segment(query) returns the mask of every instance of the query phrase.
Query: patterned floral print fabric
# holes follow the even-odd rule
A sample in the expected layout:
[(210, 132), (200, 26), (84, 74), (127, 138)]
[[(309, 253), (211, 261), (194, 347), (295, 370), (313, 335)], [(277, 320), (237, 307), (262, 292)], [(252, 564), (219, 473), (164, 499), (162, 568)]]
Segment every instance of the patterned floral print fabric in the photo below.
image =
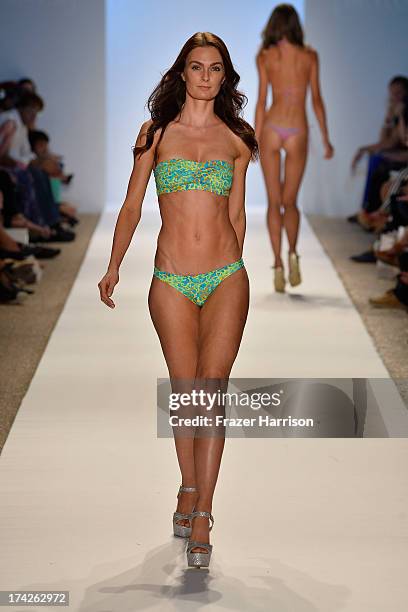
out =
[(193, 190), (209, 191), (224, 196), (228, 196), (231, 188), (233, 175), (233, 164), (223, 160), (212, 160), (201, 162), (179, 158), (175, 158), (160, 162), (154, 170), (157, 194), (167, 193), (180, 191)]
[(239, 260), (227, 265), (208, 272), (199, 274), (194, 276), (188, 275), (180, 275), (163, 271), (154, 266), (154, 276), (167, 283), (175, 288), (198, 306), (201, 307), (209, 296), (223, 280), (245, 265), (241, 257)]

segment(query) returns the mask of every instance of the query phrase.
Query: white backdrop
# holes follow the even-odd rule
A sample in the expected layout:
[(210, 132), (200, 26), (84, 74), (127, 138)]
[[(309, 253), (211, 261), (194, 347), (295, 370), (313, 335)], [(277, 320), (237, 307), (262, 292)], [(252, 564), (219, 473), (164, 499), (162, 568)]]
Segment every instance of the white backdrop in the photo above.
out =
[(328, 115), (330, 132), (336, 150), (335, 159), (328, 161), (322, 159), (322, 148), (316, 120), (312, 121), (310, 156), (303, 186), (302, 202), (304, 210), (334, 216), (344, 216), (356, 210), (360, 205), (364, 183), (366, 160), (361, 163), (357, 176), (353, 178), (350, 172), (350, 163), (355, 150), (361, 145), (377, 141), (385, 110), (387, 83), (392, 76), (400, 73), (408, 75), (408, 0), (305, 0), (305, 26), (311, 43), (320, 53), (322, 87)]
[[(229, 47), (234, 64), (241, 77), (240, 86), (249, 99), (245, 112), (246, 119), (253, 123), (258, 84), (254, 56), (259, 44), (261, 31), (275, 3), (264, 0), (242, 2), (207, 0), (204, 10), (196, 10), (190, 2), (178, 0), (169, 3), (159, 0), (154, 3), (140, 0), (89, 0), (82, 2), (70, 0), (1, 0), (0, 39), (0, 79), (15, 79), (30, 75), (35, 80), (46, 102), (46, 107), (37, 124), (50, 133), (52, 149), (65, 155), (67, 165), (76, 175), (74, 184), (66, 197), (76, 202), (82, 211), (100, 211), (106, 201), (118, 208), (123, 200), (133, 161), (131, 148), (141, 123), (149, 117), (144, 105), (163, 72), (170, 66), (186, 39), (197, 30), (213, 31), (222, 37)], [(408, 0), (305, 0), (305, 20), (306, 40), (318, 50), (321, 62), (321, 80), (336, 157), (329, 162), (322, 159), (322, 148), (315, 116), (310, 112), (311, 146), (300, 202), (303, 210), (331, 215), (345, 215), (355, 210), (359, 203), (363, 186), (364, 164), (357, 178), (350, 177), (349, 167), (352, 154), (358, 146), (375, 140), (383, 117), (387, 82), (392, 75), (399, 73), (408, 74)], [(248, 175), (247, 206), (265, 206), (265, 189), (259, 165), (250, 164)], [(151, 180), (144, 205), (156, 207), (156, 198)], [(294, 3), (303, 17), (303, 0)]]
[[(120, 206), (125, 196), (127, 184), (133, 162), (131, 147), (133, 145), (141, 123), (149, 118), (148, 110), (143, 108), (149, 95), (165, 71), (170, 67), (185, 41), (197, 31), (210, 31), (220, 36), (227, 45), (235, 68), (241, 77), (239, 87), (249, 98), (244, 113), (245, 118), (253, 125), (258, 84), (255, 57), (260, 41), (260, 33), (277, 1), (257, 0), (243, 2), (208, 0), (202, 6), (182, 0), (147, 2), (136, 2), (132, 0), (107, 0), (107, 98), (108, 122), (107, 126), (108, 204), (115, 208)], [(247, 206), (265, 205), (265, 190), (259, 164), (250, 164), (247, 185)], [(145, 198), (144, 207), (157, 206), (152, 178)], [(295, 0), (294, 4), (302, 18), (303, 14), (303, 0)]]

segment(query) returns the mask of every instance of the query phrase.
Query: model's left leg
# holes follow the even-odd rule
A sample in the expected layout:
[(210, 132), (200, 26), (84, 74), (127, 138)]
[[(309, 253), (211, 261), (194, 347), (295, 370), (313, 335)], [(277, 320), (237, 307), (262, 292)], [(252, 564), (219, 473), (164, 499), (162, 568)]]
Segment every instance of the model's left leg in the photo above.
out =
[(285, 175), (282, 193), (282, 204), (284, 208), (284, 212), (283, 221), (287, 235), (290, 252), (295, 252), (297, 241), (300, 222), (300, 215), (297, 206), (297, 198), (306, 163), (307, 153), (308, 136), (307, 132), (302, 130), (299, 134), (293, 135), (285, 139), (284, 148), (286, 152), (285, 165)]
[[(201, 387), (214, 391), (216, 386), (226, 392), (229, 375), (238, 352), (249, 308), (249, 283), (246, 268), (240, 268), (222, 281), (212, 293), (201, 308), (199, 326), (198, 359), (196, 378)], [(225, 441), (224, 429), (220, 427), (213, 435), (195, 437), (194, 444), (195, 479), (198, 490), (198, 499), (195, 507), (198, 511), (203, 510), (211, 513), (213, 497)], [(209, 520), (205, 517), (195, 517), (192, 522), (191, 540), (209, 543)], [(207, 552), (206, 549), (195, 547), (192, 552)]]

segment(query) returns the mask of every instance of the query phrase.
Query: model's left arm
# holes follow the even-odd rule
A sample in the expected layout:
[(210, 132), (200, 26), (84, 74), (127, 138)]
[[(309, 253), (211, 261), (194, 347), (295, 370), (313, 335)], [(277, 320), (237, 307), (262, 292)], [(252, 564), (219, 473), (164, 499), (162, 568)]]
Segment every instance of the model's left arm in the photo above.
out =
[(319, 58), (318, 54), (315, 50), (310, 48), (311, 56), (310, 86), (311, 90), (312, 103), (314, 111), (320, 127), (325, 152), (324, 156), (327, 160), (334, 156), (334, 149), (330, 141), (328, 132), (326, 112), (321, 92), (319, 72)]
[(240, 250), (240, 257), (242, 254), (246, 227), (245, 198), (246, 174), (249, 162), (251, 157), (251, 152), (242, 140), (241, 151), (239, 156), (235, 160), (233, 180), (229, 197), (229, 215), (231, 223), (235, 231)]

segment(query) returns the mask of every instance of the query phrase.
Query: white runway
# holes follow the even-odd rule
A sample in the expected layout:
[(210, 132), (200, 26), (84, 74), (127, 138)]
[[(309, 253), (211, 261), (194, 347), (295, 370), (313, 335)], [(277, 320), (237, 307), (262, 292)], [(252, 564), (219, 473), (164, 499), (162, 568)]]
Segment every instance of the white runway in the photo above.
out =
[[(145, 210), (120, 272), (120, 283), (114, 294), (116, 309), (110, 310), (100, 302), (97, 285), (108, 262), (116, 213), (105, 212), (91, 242), (90, 248), (15, 421), (0, 460), (0, 590), (70, 590), (70, 610), (85, 612), (133, 612), (143, 610), (280, 612), (407, 612), (406, 568), (408, 564), (408, 446), (406, 438), (328, 439), (227, 439), (213, 509), (215, 524), (210, 538), (214, 547), (210, 571), (186, 570), (185, 542), (172, 537), (171, 519), (180, 482), (173, 440), (156, 437), (156, 378), (168, 376), (161, 349), (148, 313), (147, 300), (159, 221), (158, 213)], [(363, 377), (380, 378), (389, 376), (340, 280), (303, 216), (299, 246), (304, 283), (282, 296), (272, 292), (272, 260), (262, 213), (249, 215), (244, 257), (251, 284), (251, 310), (232, 377)], [(18, 606), (9, 610), (41, 609)]]

